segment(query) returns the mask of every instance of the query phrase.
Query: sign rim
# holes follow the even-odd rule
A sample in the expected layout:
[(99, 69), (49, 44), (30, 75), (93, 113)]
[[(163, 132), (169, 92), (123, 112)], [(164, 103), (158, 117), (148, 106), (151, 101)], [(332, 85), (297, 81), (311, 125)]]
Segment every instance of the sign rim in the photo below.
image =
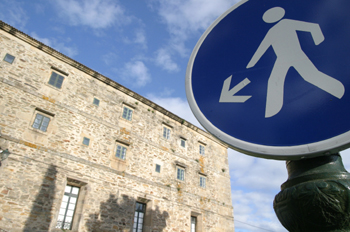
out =
[(194, 115), (202, 126), (215, 137), (228, 144), (230, 148), (252, 156), (270, 159), (283, 160), (293, 160), (333, 154), (350, 147), (350, 130), (344, 133), (331, 138), (312, 143), (293, 146), (271, 146), (252, 143), (235, 138), (215, 127), (204, 115), (198, 106), (193, 94), (192, 83), (192, 72), (194, 61), (201, 46), (207, 37), (216, 25), (230, 13), (240, 6), (249, 1), (250, 0), (242, 0), (230, 8), (216, 19), (207, 29), (200, 38), (196, 44), (191, 54), (186, 71), (186, 78), (185, 82), (186, 94), (189, 105)]

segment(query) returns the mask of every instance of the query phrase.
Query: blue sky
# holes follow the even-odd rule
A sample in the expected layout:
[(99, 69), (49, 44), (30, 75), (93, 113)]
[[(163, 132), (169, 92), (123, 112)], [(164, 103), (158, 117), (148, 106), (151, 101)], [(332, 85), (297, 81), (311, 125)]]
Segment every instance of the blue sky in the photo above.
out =
[[(200, 126), (194, 117), (187, 103), (185, 89), (185, 75), (188, 61), (192, 51), (200, 37), (213, 21), (232, 6), (239, 0), (127, 0), (122, 1), (112, 0), (35, 0), (31, 1), (21, 0), (1, 0), (0, 5), (0, 19), (51, 47), (151, 100), (195, 125)], [(277, 232), (286, 231), (277, 220), (272, 207), (273, 198), (279, 191), (280, 186), (287, 178), (287, 173), (284, 161), (278, 161), (254, 158), (229, 149), (230, 173), (236, 232), (272, 231)], [(345, 151), (343, 157), (345, 166), (350, 167), (349, 151)]]

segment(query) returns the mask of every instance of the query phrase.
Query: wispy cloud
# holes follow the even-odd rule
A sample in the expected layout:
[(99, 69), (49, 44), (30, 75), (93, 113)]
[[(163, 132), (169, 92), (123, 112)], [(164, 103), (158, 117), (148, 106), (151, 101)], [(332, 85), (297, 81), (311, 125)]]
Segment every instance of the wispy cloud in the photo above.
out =
[(234, 208), (235, 223), (235, 227), (241, 229), (240, 231), (272, 231), (278, 232), (287, 231), (280, 223), (275, 214), (272, 205), (275, 196), (280, 190), (280, 185), (287, 180), (287, 173), (284, 161), (267, 160), (265, 159), (257, 158), (242, 154), (230, 149), (228, 150), (229, 156), (230, 174), (231, 178), (232, 200)]
[(214, 1), (210, 0), (174, 0), (170, 1), (164, 0), (154, 0), (153, 8), (157, 9), (160, 16), (167, 27), (170, 35), (170, 40), (169, 45), (181, 55), (184, 56), (188, 55), (188, 49), (186, 49), (185, 43), (190, 37), (199, 32), (201, 33), (218, 17), (240, 0), (218, 0)]
[(82, 25), (90, 27), (96, 29), (102, 29), (107, 28), (117, 23), (117, 24), (124, 23), (127, 17), (125, 17), (123, 8), (115, 1), (109, 0), (58, 0), (54, 2), (59, 12), (59, 16), (64, 20), (71, 25), (76, 26)]
[(102, 56), (102, 60), (105, 64), (109, 66), (115, 64), (118, 60), (119, 59), (118, 55), (114, 52), (109, 52), (107, 53)]
[(71, 47), (67, 46), (62, 42), (54, 38), (46, 38), (38, 36), (35, 32), (32, 32), (31, 35), (34, 38), (48, 46), (51, 47), (67, 56), (72, 57), (76, 56), (78, 54), (78, 50), (74, 47)]
[(168, 49), (160, 48), (156, 53), (156, 57), (155, 61), (157, 65), (161, 67), (165, 70), (173, 72), (179, 70), (179, 66), (173, 61), (169, 51)]
[(129, 38), (129, 37), (124, 38), (124, 42), (127, 44), (135, 44), (142, 45), (140, 46), (144, 49), (147, 49), (147, 40), (146, 35), (144, 30), (140, 28), (139, 28), (135, 30), (133, 34), (133, 37)]
[(0, 18), (5, 22), (19, 29), (24, 29), (25, 26), (29, 18), (28, 19), (27, 13), (23, 7), (22, 6), (20, 2), (18, 2), (10, 0), (4, 0), (0, 2)]
[(145, 62), (139, 61), (133, 61), (126, 63), (121, 73), (123, 79), (130, 83), (135, 87), (142, 87), (144, 86), (151, 81), (151, 77), (148, 69), (144, 63)]
[[(197, 120), (194, 116), (190, 108), (186, 99), (183, 99), (179, 97), (173, 97), (165, 95), (158, 95), (150, 93), (146, 97), (157, 104), (161, 106), (167, 110), (173, 113), (191, 123), (201, 128), (202, 128), (198, 121)], [(165, 92), (169, 93), (169, 89), (166, 89)]]
[[(275, 214), (272, 206), (275, 195), (280, 191), (280, 186), (288, 179), (285, 161), (279, 161), (256, 158), (242, 154), (233, 150), (229, 149), (229, 159), (231, 182), (232, 196), (232, 200), (234, 208), (235, 225), (236, 231), (247, 231), (251, 232), (272, 231), (277, 232), (287, 231), (278, 220)], [(341, 152), (344, 165), (348, 171), (350, 168), (350, 149)]]

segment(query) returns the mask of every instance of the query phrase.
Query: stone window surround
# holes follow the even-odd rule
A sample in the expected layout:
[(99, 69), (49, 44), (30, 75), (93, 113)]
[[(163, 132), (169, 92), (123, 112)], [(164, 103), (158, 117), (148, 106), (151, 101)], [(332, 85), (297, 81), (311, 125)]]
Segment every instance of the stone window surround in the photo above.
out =
[[(198, 146), (199, 151), (198, 151), (200, 155), (204, 156), (205, 155), (206, 145), (204, 142), (198, 141), (199, 145)], [(202, 149), (203, 147), (203, 151)]]
[[(29, 125), (29, 129), (39, 133), (46, 134), (50, 132), (51, 131), (50, 126), (53, 122), (53, 121), (55, 114), (52, 113), (37, 107), (36, 107), (33, 114)], [(43, 131), (39, 129), (33, 128), (33, 124), (36, 118), (36, 116), (38, 113), (46, 117), (50, 118), (50, 122), (49, 123), (46, 131)]]
[[(62, 91), (63, 86), (66, 78), (64, 77), (68, 77), (69, 74), (68, 73), (63, 71), (60, 69), (53, 66), (51, 66), (51, 71), (49, 76), (48, 77), (46, 82), (44, 83), (51, 88), (56, 89), (54, 90)], [(61, 88), (58, 88), (50, 84), (49, 83), (49, 82), (51, 78), (51, 76), (53, 72), (57, 73), (59, 75), (63, 76), (64, 78), (62, 82)]]
[[(180, 147), (184, 149), (188, 148), (187, 147), (187, 139), (185, 139), (185, 138), (180, 136)], [(184, 146), (182, 146), (182, 142), (184, 142)]]
[[(148, 231), (150, 227), (151, 229), (152, 227), (154, 222), (152, 220), (152, 212), (153, 204), (154, 204), (152, 200), (150, 199), (145, 198), (141, 197), (137, 197), (135, 202), (134, 209), (136, 205), (136, 202), (142, 203), (146, 205), (145, 213), (144, 218), (143, 231)], [(132, 221), (132, 225), (134, 224), (134, 221)], [(134, 226), (130, 227), (132, 228)]]
[(77, 187), (81, 188), (80, 189), (79, 194), (77, 202), (73, 219), (72, 229), (68, 231), (77, 232), (79, 231), (79, 225), (83, 219), (84, 203), (85, 197), (89, 189), (89, 187), (87, 183), (83, 181), (73, 178), (67, 177), (64, 183), (64, 187), (62, 192), (57, 200), (57, 203), (58, 207), (57, 207), (55, 215), (53, 219), (53, 223), (51, 224), (52, 230), (53, 231), (62, 231), (59, 229), (54, 229), (57, 223), (57, 221), (61, 203), (64, 195), (64, 192), (65, 186), (69, 185)]
[[(152, 166), (152, 174), (156, 176), (160, 176), (165, 166), (164, 167), (164, 162), (162, 160), (155, 158), (153, 161), (153, 165), (155, 166)], [(161, 169), (160, 168), (160, 173), (156, 172), (156, 166), (159, 165)]]
[[(91, 139), (87, 137), (84, 136), (82, 142), (83, 145), (87, 146), (91, 145), (90, 144)], [(86, 141), (87, 143), (88, 144), (85, 143)]]
[[(161, 165), (160, 164), (156, 164), (155, 167), (155, 171), (156, 173), (160, 173), (161, 171)], [(159, 171), (157, 171), (157, 167), (159, 167)]]
[[(125, 162), (127, 160), (129, 151), (130, 143), (130, 142), (122, 140), (116, 140), (115, 144), (115, 148), (112, 156), (113, 160), (119, 161), (121, 162)], [(116, 154), (117, 149), (118, 145), (126, 148), (125, 159), (122, 159), (115, 156)]]
[(47, 117), (41, 113), (37, 113), (35, 117), (34, 122), (32, 125), (32, 128), (39, 130), (43, 132), (46, 132), (49, 125), (49, 123), (51, 119), (50, 117)]
[[(73, 220), (77, 203), (78, 198), (80, 190), (80, 187), (78, 187), (67, 184), (65, 188), (64, 195), (60, 208), (57, 221), (56, 228), (64, 230), (71, 230), (71, 228), (73, 224)], [(62, 203), (65, 202), (65, 204)]]
[[(207, 177), (205, 175), (201, 174), (199, 176), (199, 187), (202, 187), (200, 188), (206, 189), (207, 183)], [(201, 182), (202, 177), (204, 179), (204, 183), (202, 185)]]
[[(185, 182), (186, 170), (186, 169), (180, 166), (177, 166), (176, 169), (176, 180), (178, 181)], [(182, 171), (184, 172), (182, 174), (184, 175), (181, 175), (181, 172), (179, 177), (179, 172), (180, 172)]]
[[(181, 182), (185, 182), (186, 178), (186, 173), (187, 165), (178, 161), (175, 161), (175, 169), (176, 173), (175, 177), (176, 175), (176, 180)], [(184, 170), (183, 171), (183, 180), (179, 179), (178, 178), (178, 169)]]
[[(126, 102), (123, 102), (122, 105), (122, 109), (120, 118), (127, 122), (131, 122), (133, 119), (133, 115), (135, 112), (136, 107)], [(127, 119), (123, 117), (124, 109), (124, 107), (129, 108), (127, 109), (132, 110), (132, 115), (130, 120)]]
[(195, 217), (196, 219), (196, 231), (200, 232), (203, 231), (203, 223), (202, 214), (197, 212), (191, 211), (190, 216), (188, 220), (189, 220), (189, 225), (191, 225), (191, 217)]
[[(163, 122), (162, 125), (162, 139), (169, 140), (171, 139), (172, 129), (173, 131), (173, 126), (170, 125), (170, 124)], [(168, 135), (167, 134), (165, 138), (164, 135), (165, 137), (164, 133), (164, 130), (167, 129)]]
[(93, 100), (93, 105), (97, 107), (97, 105), (98, 107), (100, 103), (100, 99), (96, 97), (94, 97)]
[[(14, 64), (13, 63), (15, 59), (15, 56), (12, 55), (8, 53), (5, 54), (7, 55), (5, 55), (3, 60), (8, 63), (10, 64)], [(13, 61), (9, 62), (11, 61), (7, 59), (9, 58)]]
[[(134, 219), (133, 224), (133, 231), (143, 231), (144, 225), (144, 221), (146, 212), (147, 204), (137, 201), (136, 200), (135, 205)], [(138, 206), (141, 206), (142, 209), (138, 209)], [(139, 221), (142, 220), (142, 222)]]

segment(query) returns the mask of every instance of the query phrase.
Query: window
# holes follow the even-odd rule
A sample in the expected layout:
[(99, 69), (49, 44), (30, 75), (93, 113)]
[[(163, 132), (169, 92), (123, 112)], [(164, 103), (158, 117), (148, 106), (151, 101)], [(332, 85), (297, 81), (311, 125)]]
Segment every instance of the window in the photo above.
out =
[(50, 118), (43, 115), (44, 114), (37, 113), (34, 121), (32, 126), (33, 128), (38, 129), (44, 132), (46, 132), (50, 121)]
[(50, 79), (48, 83), (49, 84), (55, 87), (60, 89), (62, 85), (64, 78), (63, 76), (58, 74), (54, 72), (52, 72)]
[(123, 111), (122, 118), (123, 118), (130, 121), (132, 120), (132, 116), (133, 110), (125, 106), (123, 107)]
[(205, 154), (205, 147), (203, 145), (199, 145), (199, 154), (204, 156)]
[(157, 164), (156, 163), (155, 171), (159, 173), (160, 173), (161, 169), (161, 165)]
[(199, 181), (200, 179), (199, 183), (200, 187), (205, 188), (206, 188), (206, 177), (202, 176), (200, 176), (200, 177)]
[(70, 230), (72, 227), (73, 218), (76, 206), (80, 188), (69, 185), (67, 185), (65, 189), (65, 191), (60, 208), (59, 214), (56, 227), (61, 229)]
[(9, 54), (6, 54), (4, 58), (4, 62), (5, 61), (9, 63), (12, 64), (15, 58), (15, 57)]
[(142, 232), (143, 227), (143, 223), (145, 214), (146, 204), (141, 203), (137, 202), (136, 203), (136, 207), (135, 211), (134, 218), (133, 232)]
[(125, 160), (127, 148), (123, 146), (119, 145), (117, 145), (117, 148), (115, 156), (120, 159)]
[(180, 141), (180, 143), (181, 147), (185, 148), (186, 146), (186, 140), (181, 138)]
[(99, 106), (100, 100), (96, 98), (94, 98), (93, 103), (94, 105)]
[(184, 181), (185, 173), (185, 169), (181, 168), (182, 167), (177, 167), (177, 179), (181, 181)]
[(168, 141), (170, 138), (170, 132), (171, 132), (170, 128), (164, 126), (163, 129), (163, 138), (167, 139)]
[(197, 218), (193, 216), (191, 216), (191, 232), (196, 232)]
[(89, 146), (90, 139), (85, 137), (83, 139), (83, 144), (87, 146)]

